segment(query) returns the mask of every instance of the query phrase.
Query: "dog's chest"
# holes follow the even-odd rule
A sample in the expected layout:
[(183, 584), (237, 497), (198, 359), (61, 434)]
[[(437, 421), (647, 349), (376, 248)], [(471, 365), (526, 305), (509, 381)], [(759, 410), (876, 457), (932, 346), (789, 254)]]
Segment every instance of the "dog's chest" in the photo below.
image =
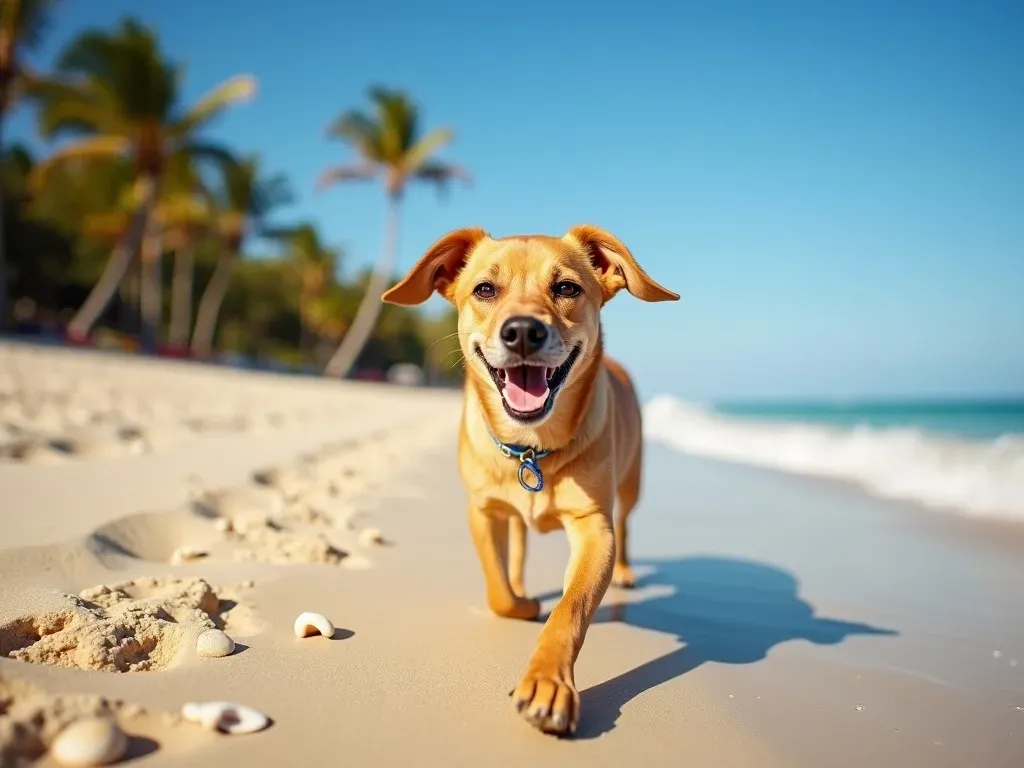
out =
[(561, 527), (561, 523), (553, 503), (552, 494), (543, 492), (537, 493), (527, 493), (525, 498), (518, 499), (519, 503), (514, 505), (519, 514), (530, 529), (543, 533)]

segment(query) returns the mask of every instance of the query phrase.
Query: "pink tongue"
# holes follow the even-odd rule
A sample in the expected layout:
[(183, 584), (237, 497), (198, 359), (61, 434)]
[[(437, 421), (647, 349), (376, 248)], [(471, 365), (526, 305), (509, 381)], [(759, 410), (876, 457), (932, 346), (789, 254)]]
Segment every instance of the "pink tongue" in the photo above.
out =
[(526, 413), (537, 410), (543, 406), (548, 396), (548, 388), (545, 374), (547, 370), (541, 366), (521, 366), (507, 370), (506, 382), (502, 392), (505, 399), (514, 410)]

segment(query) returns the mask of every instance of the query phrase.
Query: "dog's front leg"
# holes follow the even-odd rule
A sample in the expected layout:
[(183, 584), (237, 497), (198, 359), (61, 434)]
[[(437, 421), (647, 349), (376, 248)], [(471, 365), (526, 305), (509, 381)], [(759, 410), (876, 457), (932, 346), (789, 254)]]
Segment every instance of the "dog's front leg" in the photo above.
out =
[(570, 561), (566, 573), (564, 594), (543, 627), (526, 672), (512, 695), (517, 710), (532, 724), (544, 732), (559, 733), (574, 732), (580, 716), (579, 696), (574, 683), (574, 665), (585, 638), (586, 632), (611, 580), (615, 549), (613, 528), (609, 515), (602, 511), (567, 517), (564, 523), (571, 549)]
[(470, 527), (485, 579), (488, 604), (493, 613), (503, 617), (533, 620), (540, 614), (540, 603), (536, 600), (528, 599), (515, 595), (509, 580), (508, 565), (509, 527), (507, 518), (496, 516), (479, 505), (471, 503), (469, 511)]

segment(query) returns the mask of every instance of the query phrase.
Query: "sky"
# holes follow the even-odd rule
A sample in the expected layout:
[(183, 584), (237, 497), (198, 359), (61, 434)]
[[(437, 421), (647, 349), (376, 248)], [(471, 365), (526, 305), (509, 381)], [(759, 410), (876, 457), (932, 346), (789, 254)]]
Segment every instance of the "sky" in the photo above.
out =
[[(718, 3), (656, 0), (489, 3), (466, 0), (254, 3), (249, 0), (63, 0), (50, 35), (33, 59), (43, 67), (85, 26), (109, 26), (129, 12), (158, 28), (167, 53), (187, 64), (184, 98), (189, 102), (229, 76), (248, 71), (260, 79), (259, 98), (224, 115), (209, 135), (264, 157), (268, 169), (287, 172), (300, 199), (277, 216), (282, 222), (312, 219), (345, 253), (346, 272), (375, 261), (383, 238), (384, 196), (379, 188), (361, 183), (317, 193), (313, 183), (322, 168), (353, 159), (346, 146), (326, 136), (326, 126), (344, 110), (367, 105), (366, 91), (373, 83), (403, 88), (420, 104), (424, 127), (453, 126), (458, 136), (442, 157), (471, 169), (475, 182), (442, 198), (429, 188), (413, 189), (403, 203), (399, 269), (405, 270), (445, 231), (480, 225), (496, 236), (524, 233), (562, 234), (575, 223), (592, 222), (618, 235), (656, 280), (682, 295), (678, 303), (647, 304), (622, 292), (604, 309), (608, 352), (631, 368), (643, 397), (665, 392), (697, 400), (732, 398), (820, 398), (1024, 394), (1024, 4), (1017, 0), (825, 3), (811, 0), (723, 0)], [(32, 137), (32, 114), (24, 110), (13, 118), (9, 138)]]

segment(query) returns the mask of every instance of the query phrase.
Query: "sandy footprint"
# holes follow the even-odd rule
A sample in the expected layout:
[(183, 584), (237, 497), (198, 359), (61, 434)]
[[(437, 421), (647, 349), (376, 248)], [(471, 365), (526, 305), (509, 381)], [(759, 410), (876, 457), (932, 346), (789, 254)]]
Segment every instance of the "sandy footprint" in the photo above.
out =
[(337, 565), (349, 554), (338, 548), (322, 533), (307, 533), (288, 530), (269, 520), (262, 524), (249, 524), (227, 534), (229, 539), (238, 546), (234, 553), (234, 560), (241, 562), (257, 562), (275, 564), (314, 564)]
[(219, 596), (204, 579), (197, 578), (143, 578), (111, 585), (101, 585), (84, 590), (77, 595), (62, 594), (53, 609), (10, 621), (0, 627), (0, 656), (35, 663), (90, 670), (117, 672), (153, 671), (168, 668), (194, 643), (196, 636), (205, 629), (216, 628), (242, 635), (255, 633), (258, 625), (251, 611), (235, 596)]

